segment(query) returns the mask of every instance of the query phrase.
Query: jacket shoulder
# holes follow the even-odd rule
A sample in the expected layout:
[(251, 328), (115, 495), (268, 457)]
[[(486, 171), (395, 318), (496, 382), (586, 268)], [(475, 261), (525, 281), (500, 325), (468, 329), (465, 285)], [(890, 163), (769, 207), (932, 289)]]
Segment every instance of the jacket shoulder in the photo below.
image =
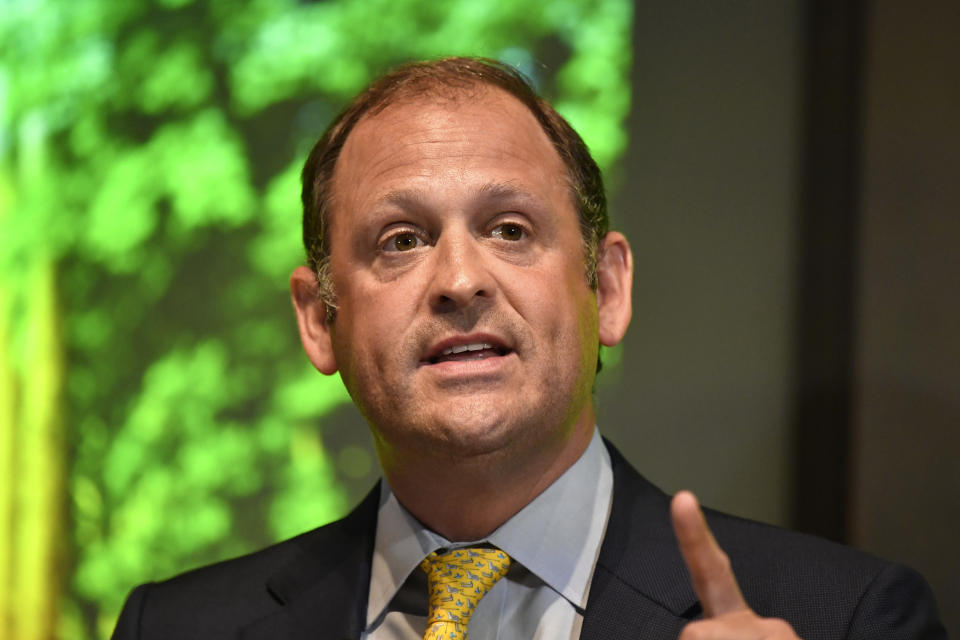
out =
[(887, 561), (865, 552), (821, 538), (709, 510), (705, 514), (718, 542), (728, 555), (745, 599), (759, 615), (780, 617), (790, 621), (799, 635), (805, 638), (833, 637), (840, 638), (946, 638), (931, 590), (919, 573), (905, 566)]
[[(945, 638), (933, 595), (923, 578), (911, 569), (832, 541), (704, 508), (704, 512), (712, 532), (727, 555), (748, 605), (761, 616), (786, 619), (803, 639), (877, 638), (894, 639)], [(702, 613), (672, 529), (669, 514), (670, 497), (646, 480), (608, 443), (615, 478), (614, 500), (600, 563), (631, 589), (683, 620), (696, 619)]]
[(710, 527), (721, 546), (744, 575), (743, 579), (770, 580), (799, 586), (809, 582), (818, 582), (825, 578), (842, 581), (841, 587), (851, 587), (858, 583), (867, 583), (890, 563), (871, 554), (819, 537), (794, 531), (705, 508), (704, 512)]

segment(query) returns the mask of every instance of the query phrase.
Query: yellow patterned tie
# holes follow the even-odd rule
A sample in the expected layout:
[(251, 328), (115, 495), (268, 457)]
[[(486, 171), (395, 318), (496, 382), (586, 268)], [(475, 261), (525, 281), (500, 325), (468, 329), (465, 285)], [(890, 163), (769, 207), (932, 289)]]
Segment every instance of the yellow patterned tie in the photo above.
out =
[(478, 602), (508, 570), (511, 560), (507, 554), (497, 549), (483, 548), (463, 548), (449, 551), (443, 554), (431, 553), (422, 561), (420, 567), (428, 576), (430, 601), (427, 627), (423, 640), (466, 640), (468, 622)]

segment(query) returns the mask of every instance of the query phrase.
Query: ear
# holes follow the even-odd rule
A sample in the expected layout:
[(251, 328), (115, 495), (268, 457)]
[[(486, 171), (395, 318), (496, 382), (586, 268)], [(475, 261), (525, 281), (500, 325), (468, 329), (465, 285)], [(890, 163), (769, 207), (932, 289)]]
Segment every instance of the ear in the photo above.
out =
[(632, 315), (632, 285), (633, 263), (632, 253), (626, 239), (621, 233), (610, 231), (601, 241), (598, 253), (598, 282), (597, 293), (599, 342), (603, 345), (610, 347), (620, 342), (626, 331)]
[(338, 371), (331, 340), (331, 328), (327, 320), (326, 306), (320, 298), (316, 276), (308, 267), (300, 266), (291, 273), (290, 282), (292, 301), (296, 312), (301, 340), (308, 357), (315, 367), (323, 374), (330, 375)]

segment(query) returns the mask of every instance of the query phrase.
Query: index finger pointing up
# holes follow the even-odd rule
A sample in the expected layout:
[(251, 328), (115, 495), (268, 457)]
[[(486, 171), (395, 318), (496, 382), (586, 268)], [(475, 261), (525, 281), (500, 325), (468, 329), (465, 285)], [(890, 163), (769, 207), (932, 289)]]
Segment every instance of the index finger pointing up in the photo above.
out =
[(674, 530), (683, 556), (690, 574), (693, 588), (699, 598), (706, 618), (748, 609), (735, 578), (728, 557), (718, 545), (708, 526), (695, 496), (687, 491), (680, 491), (674, 497), (671, 504), (671, 516)]

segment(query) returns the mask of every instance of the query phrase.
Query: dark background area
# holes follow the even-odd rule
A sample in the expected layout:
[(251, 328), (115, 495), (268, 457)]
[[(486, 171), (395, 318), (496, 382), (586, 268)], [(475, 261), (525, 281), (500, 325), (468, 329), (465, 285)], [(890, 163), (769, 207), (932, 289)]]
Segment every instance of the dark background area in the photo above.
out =
[(884, 2), (636, 2), (630, 147), (619, 174), (611, 176), (614, 226), (627, 232), (635, 253), (634, 319), (618, 367), (602, 374), (598, 397), (600, 427), (643, 473), (667, 490), (694, 489), (707, 505), (829, 537), (918, 568), (932, 584), (949, 631), (960, 635), (960, 552), (956, 549), (960, 523), (960, 159), (960, 5), (953, 2)]

